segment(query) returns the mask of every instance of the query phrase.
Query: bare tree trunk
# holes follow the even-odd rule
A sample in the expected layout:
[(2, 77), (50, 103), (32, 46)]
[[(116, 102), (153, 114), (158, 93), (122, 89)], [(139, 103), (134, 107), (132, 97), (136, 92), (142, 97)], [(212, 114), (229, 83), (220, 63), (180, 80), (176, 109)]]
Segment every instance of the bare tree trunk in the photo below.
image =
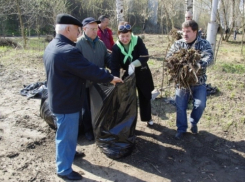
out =
[(244, 0), (242, 2), (243, 10), (243, 14), (242, 18), (243, 16), (242, 21), (242, 34), (241, 47), (241, 55), (243, 55), (243, 46), (244, 32)]
[(224, 22), (225, 26), (225, 33), (223, 37), (222, 35), (222, 38), (223, 40), (227, 40), (228, 35), (229, 31), (230, 30), (228, 25), (228, 21), (226, 17), (226, 12), (227, 14), (225, 7), (224, 0), (219, 1), (221, 2), (223, 13)]
[(19, 19), (21, 28), (21, 34), (24, 42), (23, 47), (26, 48), (26, 41), (25, 28), (22, 20), (22, 16), (20, 8), (20, 4), (19, 0), (15, 0), (18, 14)]
[(168, 35), (169, 32), (169, 28), (168, 30), (169, 27), (169, 23), (170, 25), (169, 20), (169, 15), (166, 7), (164, 3), (165, 12), (166, 16), (166, 32)]
[(158, 11), (158, 0), (148, 0), (148, 11), (149, 9), (148, 14), (149, 18), (148, 16), (148, 22), (149, 20), (152, 26), (153, 24), (154, 28), (157, 24), (157, 21), (158, 17), (157, 19)]
[(186, 11), (193, 12), (193, 0), (185, 0), (186, 7)]
[(172, 27), (172, 29), (176, 28), (174, 26), (174, 18), (172, 17), (170, 21), (171, 21)]
[(231, 21), (231, 27), (229, 28), (230, 30), (228, 34), (226, 34), (225, 41), (227, 42), (229, 40), (230, 36), (233, 32), (233, 28), (235, 27), (235, 0), (230, 0), (232, 1), (231, 8), (232, 12)]
[(118, 24), (120, 21), (124, 21), (124, 11), (123, 4), (123, 0), (116, 0), (116, 5), (117, 19)]
[(198, 0), (193, 0), (193, 18), (198, 24), (199, 22), (199, 18), (201, 10), (200, 7), (200, 3), (201, 3), (203, 2), (199, 2), (199, 5), (197, 1)]

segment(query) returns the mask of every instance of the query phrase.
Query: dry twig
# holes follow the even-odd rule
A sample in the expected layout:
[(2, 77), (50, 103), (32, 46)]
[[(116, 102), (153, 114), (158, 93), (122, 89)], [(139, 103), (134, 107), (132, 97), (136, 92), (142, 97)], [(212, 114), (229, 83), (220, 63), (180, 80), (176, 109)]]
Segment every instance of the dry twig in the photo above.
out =
[(174, 81), (180, 88), (183, 87), (190, 90), (190, 86), (195, 85), (198, 81), (198, 73), (200, 69), (200, 64), (198, 63), (201, 57), (201, 56), (198, 51), (197, 51), (193, 49), (186, 50), (188, 49), (181, 49), (181, 50), (173, 54), (170, 58), (166, 59), (168, 71), (171, 77), (169, 81)]

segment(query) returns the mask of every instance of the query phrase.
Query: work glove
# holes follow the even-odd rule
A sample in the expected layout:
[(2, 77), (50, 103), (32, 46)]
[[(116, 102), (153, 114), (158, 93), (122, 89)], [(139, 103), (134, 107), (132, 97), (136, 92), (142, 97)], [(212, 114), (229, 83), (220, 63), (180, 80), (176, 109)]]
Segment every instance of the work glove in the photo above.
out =
[(128, 74), (131, 75), (135, 72), (135, 66), (131, 63), (130, 65), (129, 63), (128, 70)]
[(135, 68), (136, 67), (140, 67), (141, 66), (141, 62), (137, 59), (131, 63), (128, 68), (128, 73), (130, 76), (133, 72), (134, 74)]

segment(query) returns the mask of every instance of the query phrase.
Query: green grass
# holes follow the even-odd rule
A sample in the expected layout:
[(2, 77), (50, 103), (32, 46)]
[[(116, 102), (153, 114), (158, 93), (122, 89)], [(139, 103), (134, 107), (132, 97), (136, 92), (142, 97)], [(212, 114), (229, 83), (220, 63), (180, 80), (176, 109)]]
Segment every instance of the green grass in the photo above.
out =
[(221, 67), (223, 72), (228, 73), (233, 73), (244, 74), (245, 72), (245, 65), (239, 64), (234, 64), (230, 63), (232, 64), (222, 64)]
[(44, 50), (45, 48), (48, 44), (49, 43), (44, 41), (44, 37), (39, 37), (41, 38), (29, 38), (27, 42), (27, 48), (38, 50)]
[(8, 47), (4, 47), (6, 46), (2, 47), (4, 46), (0, 46), (0, 52), (4, 52), (9, 50), (13, 48)]

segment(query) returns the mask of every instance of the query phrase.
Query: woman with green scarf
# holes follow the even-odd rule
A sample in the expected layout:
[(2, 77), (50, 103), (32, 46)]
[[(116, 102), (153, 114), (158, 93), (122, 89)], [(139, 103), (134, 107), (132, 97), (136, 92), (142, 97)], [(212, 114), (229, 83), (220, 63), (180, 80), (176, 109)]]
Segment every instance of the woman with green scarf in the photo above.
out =
[(132, 29), (131, 25), (127, 22), (120, 22), (118, 29), (118, 39), (116, 43), (112, 48), (111, 63), (111, 71), (114, 76), (120, 76), (120, 69), (125, 70), (124, 74), (122, 78), (124, 79), (131, 74), (135, 73), (136, 83), (136, 87), (138, 91), (139, 104), (140, 110), (141, 121), (147, 122), (148, 125), (153, 125), (151, 114), (151, 93), (154, 88), (151, 72), (148, 66), (147, 62), (149, 58), (148, 54), (148, 50), (146, 49), (145, 45), (140, 37), (136, 36), (132, 33)]

